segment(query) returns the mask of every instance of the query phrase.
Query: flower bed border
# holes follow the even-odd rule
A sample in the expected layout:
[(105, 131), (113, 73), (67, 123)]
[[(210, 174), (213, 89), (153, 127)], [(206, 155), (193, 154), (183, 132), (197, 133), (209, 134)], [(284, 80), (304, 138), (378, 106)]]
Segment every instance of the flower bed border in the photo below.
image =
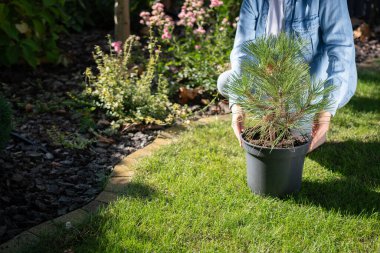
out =
[[(74, 226), (80, 224), (90, 217), (89, 216), (97, 212), (100, 207), (104, 207), (108, 204), (116, 200), (119, 196), (123, 196), (123, 192), (126, 186), (131, 180), (135, 172), (134, 166), (142, 158), (149, 156), (162, 147), (173, 143), (178, 140), (180, 134), (189, 128), (189, 125), (179, 124), (180, 125), (175, 125), (161, 132), (153, 142), (145, 147), (134, 152), (122, 159), (114, 168), (103, 191), (93, 200), (84, 206), (61, 216), (44, 222), (40, 224), (30, 228), (4, 243), (0, 245), (0, 253), (10, 253), (17, 252), (22, 249), (32, 246), (38, 242), (40, 237), (44, 234), (54, 232), (57, 228), (57, 226), (69, 222)], [(191, 125), (204, 125), (218, 121), (231, 119), (229, 114), (199, 118), (197, 121), (191, 121)]]

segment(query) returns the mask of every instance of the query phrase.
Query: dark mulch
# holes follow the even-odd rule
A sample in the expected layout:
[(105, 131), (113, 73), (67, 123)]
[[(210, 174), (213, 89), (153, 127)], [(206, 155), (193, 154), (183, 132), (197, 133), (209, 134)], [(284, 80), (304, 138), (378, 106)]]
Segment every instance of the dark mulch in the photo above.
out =
[[(30, 227), (78, 208), (93, 200), (102, 189), (103, 185), (115, 164), (124, 156), (146, 145), (155, 138), (157, 131), (142, 128), (122, 134), (98, 137), (85, 130), (91, 123), (98, 131), (108, 127), (109, 123), (99, 112), (96, 116), (94, 122), (84, 111), (71, 109), (65, 102), (70, 101), (66, 91), (74, 93), (82, 91), (83, 73), (86, 67), (93, 65), (91, 53), (94, 45), (106, 46), (105, 37), (108, 31), (91, 31), (72, 35), (61, 38), (60, 45), (71, 64), (66, 67), (50, 65), (44, 65), (33, 70), (25, 66), (19, 66), (8, 69), (1, 69), (0, 76), (1, 81), (0, 90), (9, 100), (12, 106), (14, 117), (14, 130), (13, 135), (5, 150), (0, 152), (0, 242), (4, 242)], [(87, 147), (80, 149), (65, 147), (57, 143), (52, 136), (52, 129), (65, 133), (78, 133), (80, 140), (94, 140)]]
[(359, 63), (364, 62), (368, 60), (379, 58), (380, 58), (380, 44), (379, 39), (371, 39), (371, 40), (364, 42), (363, 42), (359, 40), (355, 40), (356, 57), (356, 61)]

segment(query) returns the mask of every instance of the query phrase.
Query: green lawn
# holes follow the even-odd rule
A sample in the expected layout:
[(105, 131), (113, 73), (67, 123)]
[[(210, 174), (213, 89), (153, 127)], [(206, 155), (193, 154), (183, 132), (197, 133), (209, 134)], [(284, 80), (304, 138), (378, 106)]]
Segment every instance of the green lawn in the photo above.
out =
[(137, 169), (138, 174), (128, 187), (125, 196), (103, 210), (76, 232), (58, 233), (40, 243), (34, 252), (62, 252), (70, 247), (75, 252), (256, 252), (380, 252), (380, 75), (362, 72), (356, 95), (346, 107), (339, 110), (333, 122), (327, 143), (308, 156), (305, 163), (302, 190), (298, 196), (284, 199), (256, 196), (251, 193), (246, 183), (245, 160), (244, 151), (239, 148), (230, 127), (230, 122), (221, 122), (210, 125), (197, 127), (186, 132), (177, 144), (163, 148), (154, 155), (140, 163)]

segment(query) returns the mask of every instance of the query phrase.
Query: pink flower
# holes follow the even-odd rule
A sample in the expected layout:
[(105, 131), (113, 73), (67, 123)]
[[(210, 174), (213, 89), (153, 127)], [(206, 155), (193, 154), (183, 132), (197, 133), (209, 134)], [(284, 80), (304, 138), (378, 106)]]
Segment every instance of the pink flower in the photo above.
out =
[(143, 24), (147, 25), (149, 27), (154, 26), (162, 28), (163, 27), (172, 27), (174, 26), (174, 22), (171, 17), (165, 14), (164, 10), (164, 6), (162, 3), (158, 2), (154, 4), (153, 4), (151, 13), (144, 11), (140, 13), (140, 17), (141, 17), (140, 23)]
[(222, 5), (223, 5), (223, 1), (219, 0), (211, 0), (211, 3), (209, 7), (211, 8), (218, 7)]
[(122, 42), (120, 41), (114, 41), (116, 42), (112, 42), (111, 45), (116, 53), (119, 54), (122, 52)]
[(168, 28), (164, 28), (163, 32), (164, 30), (164, 32), (161, 37), (163, 40), (167, 39), (171, 39), (172, 37), (172, 36), (169, 31)]
[(185, 0), (183, 6), (181, 7), (181, 11), (178, 16), (179, 20), (178, 22), (177, 20), (177, 25), (182, 26), (192, 27), (198, 22), (200, 22), (204, 20), (206, 13), (206, 12), (203, 7), (204, 1), (202, 0)]
[(141, 12), (139, 16), (143, 18), (144, 17), (149, 17), (150, 15), (150, 13), (145, 11), (144, 11), (142, 12)]
[(162, 3), (158, 2), (156, 3), (152, 6), (152, 9), (158, 11), (158, 12), (162, 12), (164, 9), (164, 5)]
[(229, 25), (229, 23), (228, 18), (224, 18), (222, 21), (222, 24), (225, 25)]
[(201, 45), (195, 45), (195, 47), (193, 47), (197, 50), (200, 50), (201, 49)]
[(203, 27), (198, 27), (195, 31), (194, 29), (194, 34), (202, 35), (206, 33), (206, 32)]

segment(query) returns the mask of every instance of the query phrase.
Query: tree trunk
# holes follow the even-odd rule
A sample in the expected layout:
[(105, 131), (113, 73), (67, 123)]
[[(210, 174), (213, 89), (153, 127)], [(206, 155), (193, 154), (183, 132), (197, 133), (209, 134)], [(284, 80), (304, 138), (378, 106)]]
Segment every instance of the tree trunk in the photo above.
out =
[(121, 41), (123, 42), (127, 39), (130, 34), (130, 17), (129, 4), (129, 0), (115, 0), (114, 20), (115, 22), (115, 37), (117, 41)]

